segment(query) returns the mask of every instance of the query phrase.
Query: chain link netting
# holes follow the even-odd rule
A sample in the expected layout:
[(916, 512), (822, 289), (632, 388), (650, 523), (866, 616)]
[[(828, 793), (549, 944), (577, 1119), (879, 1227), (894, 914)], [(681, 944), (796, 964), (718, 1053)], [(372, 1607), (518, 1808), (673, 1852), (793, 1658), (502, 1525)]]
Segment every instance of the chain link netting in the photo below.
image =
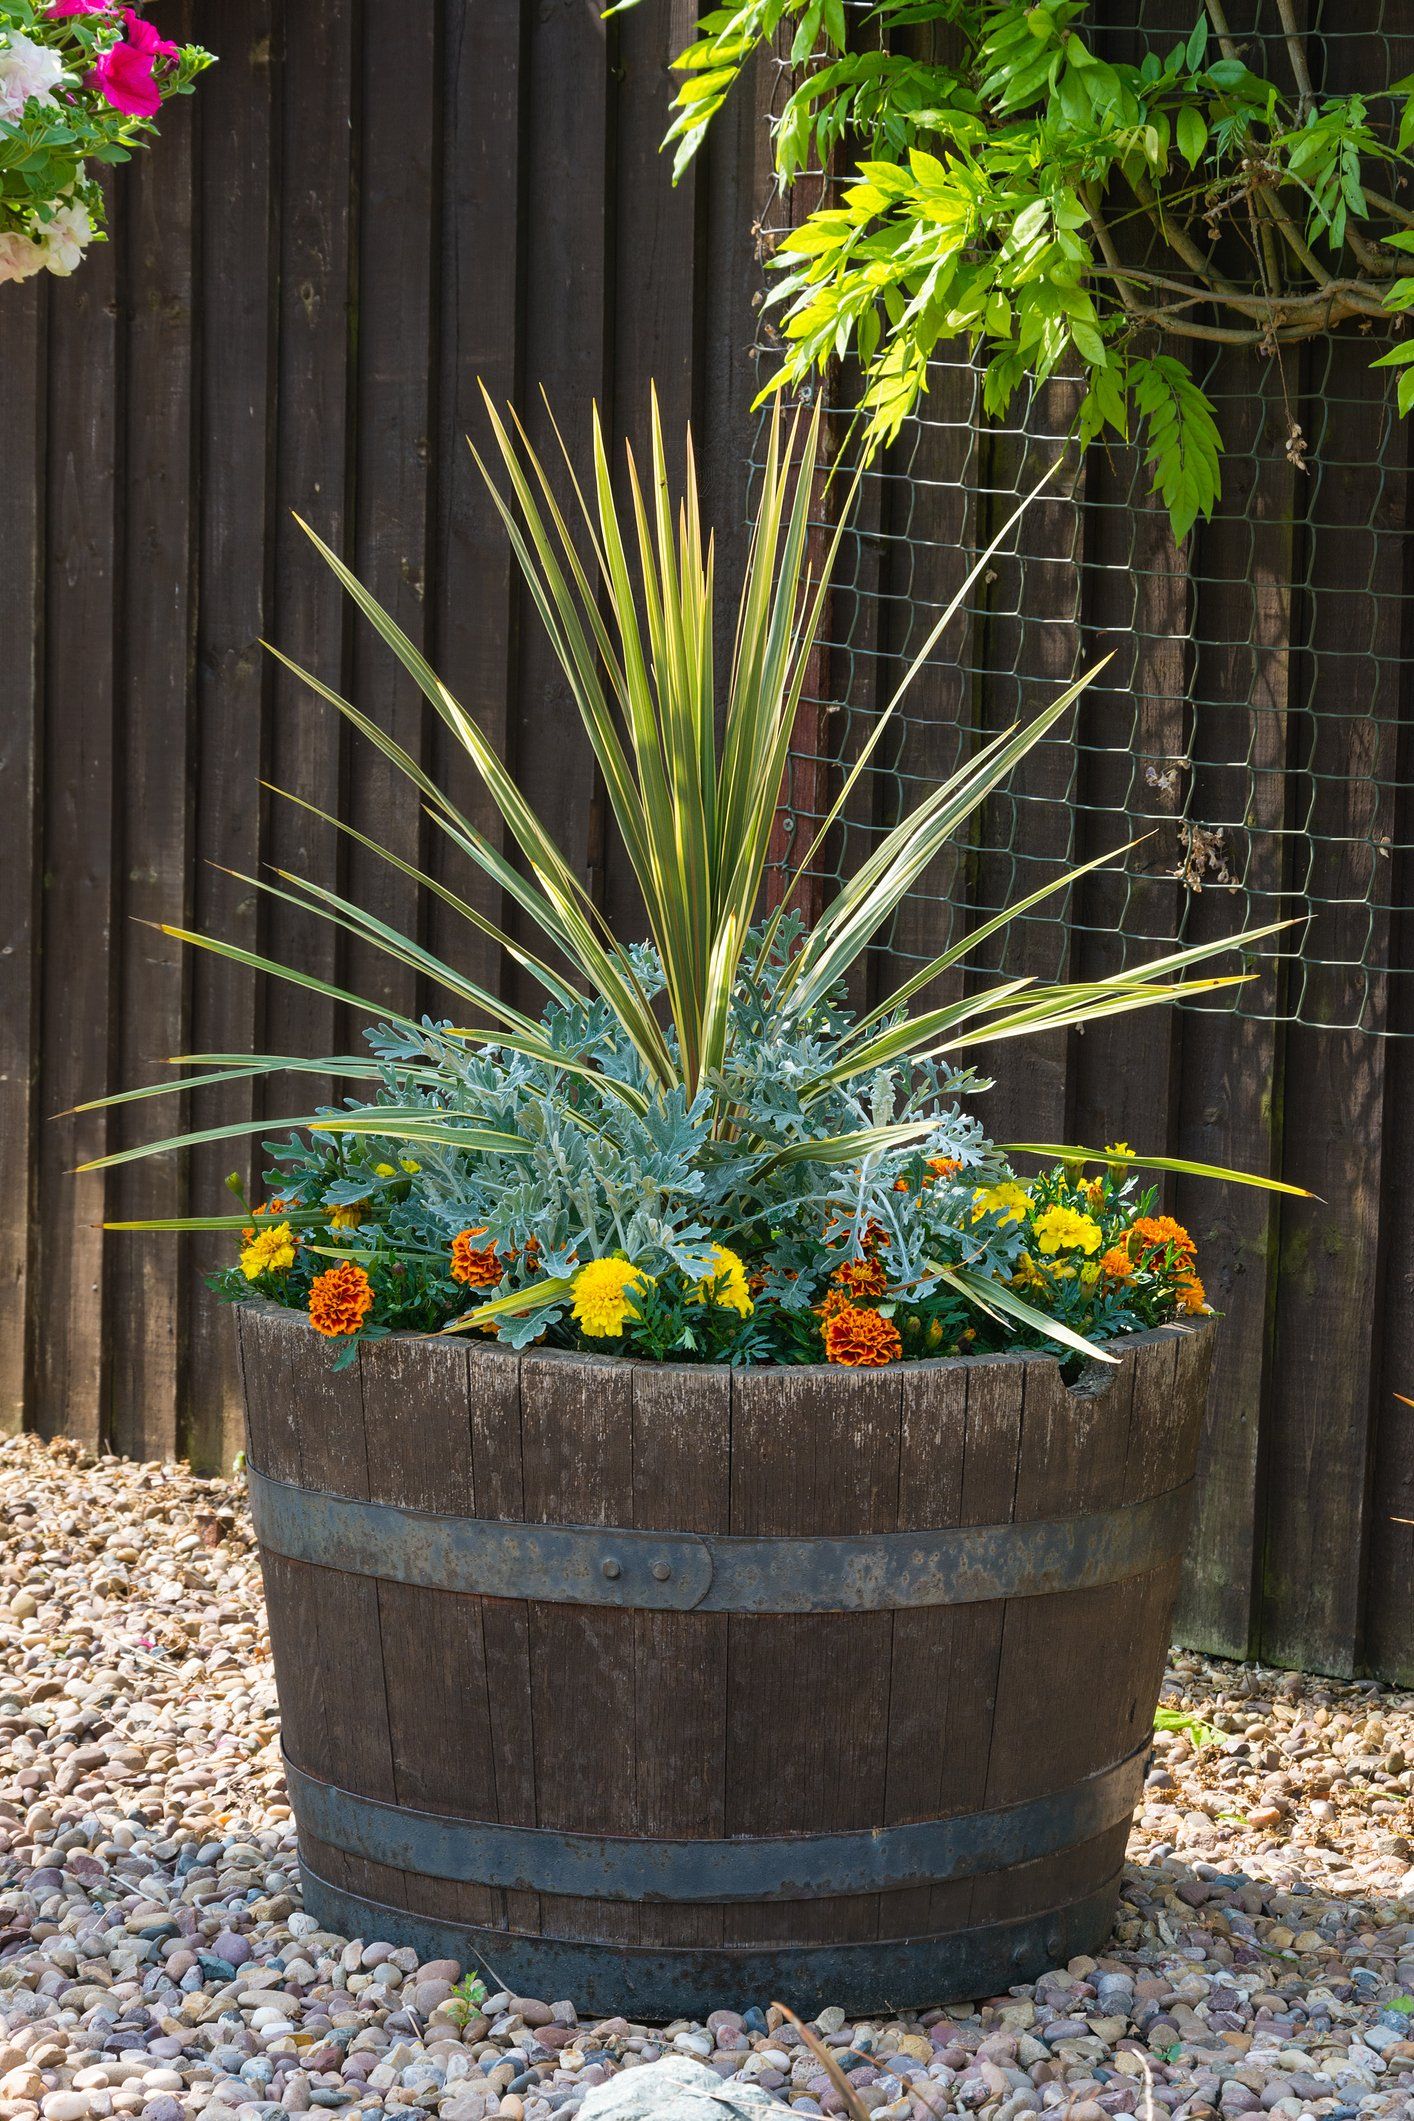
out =
[[(798, 859), (834, 787), (969, 567), (1049, 465), (1060, 469), (977, 584), (909, 692), (861, 802), (853, 804), (821, 856), (828, 876), (847, 875), (886, 827), (990, 733), (1036, 711), (1079, 670), (1110, 656), (1063, 735), (1044, 741), (902, 911), (886, 947), (900, 975), (951, 945), (1000, 905), (1023, 899), (1078, 864), (1137, 839), (1102, 872), (1040, 900), (982, 952), (977, 968), (1064, 977), (1114, 971), (1150, 960), (1161, 946), (1288, 920), (1294, 925), (1258, 946), (1251, 983), (1210, 997), (1208, 1006), (1379, 1035), (1414, 1028), (1409, 916), (1414, 912), (1414, 806), (1411, 802), (1411, 423), (1399, 420), (1389, 373), (1369, 373), (1381, 335), (1347, 327), (1276, 352), (1186, 342), (1182, 350), (1214, 404), (1224, 440), (1223, 497), (1214, 518), (1177, 546), (1136, 445), (1097, 443), (1082, 457), (1071, 437), (1077, 386), (1055, 378), (996, 421), (983, 413), (980, 374), (957, 344), (931, 365), (928, 391), (893, 447), (867, 467), (836, 569), (816, 715), (803, 723), (787, 794), (786, 836)], [(1390, 82), (1403, 60), (1399, 0), (1343, 0), (1316, 17), (1310, 51), (1326, 80)], [(825, 385), (838, 467), (821, 509), (828, 518), (858, 457), (847, 373)], [(776, 192), (761, 220), (765, 248), (789, 226), (793, 196)], [(1270, 0), (1253, 0), (1256, 39), (1275, 43)], [(1130, 0), (1126, 38), (1144, 34), (1153, 0)], [(779, 358), (766, 311), (758, 354), (765, 375)], [(782, 64), (773, 83), (778, 108), (790, 76)]]

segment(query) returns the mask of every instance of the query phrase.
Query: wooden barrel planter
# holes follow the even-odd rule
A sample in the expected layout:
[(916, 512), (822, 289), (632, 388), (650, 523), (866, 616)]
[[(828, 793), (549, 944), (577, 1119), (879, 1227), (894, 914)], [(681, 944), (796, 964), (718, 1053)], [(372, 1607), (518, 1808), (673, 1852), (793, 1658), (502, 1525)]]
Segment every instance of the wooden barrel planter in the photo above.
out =
[(817, 1368), (728, 1372), (397, 1336), (369, 1345), (342, 1375), (298, 1314), (243, 1306), (240, 1315), (250, 1469), (307, 1907), (328, 1928), (487, 1968), (497, 1986), (650, 2019), (775, 1998), (812, 2013), (829, 2000), (857, 2009), (991, 1994), (1100, 1944), (1111, 1926), (1131, 1814), (1141, 1785), (1180, 1567), (1214, 1331), (1206, 1324), (1135, 1336), (1117, 1369), (1094, 1366), (1070, 1389), (1052, 1359), (1025, 1356), (913, 1363), (872, 1372)]

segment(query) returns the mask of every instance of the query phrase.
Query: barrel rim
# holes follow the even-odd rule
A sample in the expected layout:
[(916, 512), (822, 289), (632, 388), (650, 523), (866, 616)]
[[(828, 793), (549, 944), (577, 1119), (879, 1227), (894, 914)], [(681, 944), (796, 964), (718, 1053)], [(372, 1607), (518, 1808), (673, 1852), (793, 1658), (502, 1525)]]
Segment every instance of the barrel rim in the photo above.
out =
[[(1067, 1358), (1037, 1350), (901, 1360), (884, 1368), (857, 1369), (832, 1364), (758, 1365), (652, 1362), (636, 1357), (530, 1345), (520, 1349), (506, 1347), (490, 1337), (473, 1339), (469, 1333), (392, 1331), (366, 1344), (362, 1353), (386, 1344), (461, 1347), (485, 1359), (521, 1362), (528, 1360), (658, 1376), (817, 1379), (879, 1378), (956, 1372), (1050, 1363), (1058, 1372)], [(1165, 1342), (1179, 1344), (1202, 1337), (1216, 1328), (1220, 1314), (1210, 1313), (1120, 1336), (1102, 1345), (1120, 1354)], [(1082, 1399), (1099, 1396), (1124, 1367), (1123, 1361), (1112, 1364), (1087, 1359), (1078, 1378), (1063, 1382), (1064, 1390)], [(287, 1321), (293, 1329), (313, 1333), (306, 1313), (264, 1297), (236, 1299), (236, 1312)]]

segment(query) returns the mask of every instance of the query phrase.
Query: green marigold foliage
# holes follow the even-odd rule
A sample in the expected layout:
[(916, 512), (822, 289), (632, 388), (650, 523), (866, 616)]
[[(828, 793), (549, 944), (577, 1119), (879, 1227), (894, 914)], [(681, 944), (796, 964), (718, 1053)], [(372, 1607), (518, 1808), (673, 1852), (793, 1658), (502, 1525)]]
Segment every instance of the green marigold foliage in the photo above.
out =
[[(863, 365), (868, 442), (889, 440), (927, 387), (927, 363), (941, 345), (960, 340), (982, 360), (986, 410), (1000, 416), (1023, 384), (1064, 373), (1082, 378), (1076, 421), (1081, 440), (1138, 429), (1157, 491), (1180, 538), (1219, 498), (1221, 443), (1213, 408), (1178, 349), (1193, 341), (1251, 343), (1268, 352), (1348, 320), (1401, 315), (1414, 298), (1397, 253), (1414, 248), (1414, 211), (1399, 198), (1414, 165), (1414, 77), (1343, 96), (1316, 92), (1301, 35), (1286, 34), (1286, 86), (1255, 72), (1214, 4), (1182, 42), (1155, 39), (1137, 63), (1107, 60), (1094, 49), (1086, 0), (885, 0), (847, 21), (841, 0), (744, 0), (708, 13), (675, 64), (684, 77), (669, 135), (681, 174), (751, 56), (786, 35), (799, 78), (774, 124), (775, 165), (784, 184), (836, 157), (853, 164), (853, 177), (780, 239), (771, 296), (788, 349), (772, 387), (800, 380), (851, 351)], [(1399, 410), (1414, 407), (1414, 345), (1402, 342), (1375, 364), (1400, 367)]]

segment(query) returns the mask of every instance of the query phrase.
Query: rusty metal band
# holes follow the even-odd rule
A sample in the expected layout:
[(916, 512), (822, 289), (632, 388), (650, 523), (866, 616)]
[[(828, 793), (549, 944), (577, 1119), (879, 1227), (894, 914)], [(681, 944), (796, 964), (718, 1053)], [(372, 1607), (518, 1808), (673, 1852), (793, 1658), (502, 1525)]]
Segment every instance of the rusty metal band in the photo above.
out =
[(1044, 1595), (1122, 1581), (1160, 1565), (1180, 1550), (1191, 1484), (1125, 1507), (1060, 1519), (835, 1538), (712, 1536), (622, 1528), (507, 1522), (436, 1514), (296, 1487), (250, 1470), (249, 1483), (254, 1526), (262, 1548), (286, 1558), (354, 1574), (457, 1593), (639, 1610), (754, 1613), (875, 1612)]
[(490, 1984), (516, 1994), (573, 1995), (583, 2015), (623, 2012), (647, 2023), (778, 1999), (809, 2018), (828, 2003), (844, 2001), (853, 2010), (893, 2009), (1003, 1993), (1007, 1988), (1100, 1947), (1111, 1929), (1120, 1881), (1118, 1871), (1094, 1892), (1066, 1907), (949, 1933), (825, 1946), (680, 1949), (657, 1949), (596, 1943), (423, 1917), (335, 1886), (302, 1861), (304, 1907), (328, 1930), (345, 1937), (373, 1937), (417, 1950), (420, 1960), (450, 1958), (482, 1970)]
[(1148, 1738), (1129, 1757), (1055, 1794), (994, 1810), (858, 1831), (681, 1840), (572, 1832), (431, 1814), (358, 1795), (300, 1770), (286, 1755), (285, 1770), (297, 1820), (304, 1831), (345, 1853), (438, 1880), (637, 1904), (796, 1901), (932, 1885), (997, 1872), (1077, 1846), (1128, 1820), (1138, 1799)]

